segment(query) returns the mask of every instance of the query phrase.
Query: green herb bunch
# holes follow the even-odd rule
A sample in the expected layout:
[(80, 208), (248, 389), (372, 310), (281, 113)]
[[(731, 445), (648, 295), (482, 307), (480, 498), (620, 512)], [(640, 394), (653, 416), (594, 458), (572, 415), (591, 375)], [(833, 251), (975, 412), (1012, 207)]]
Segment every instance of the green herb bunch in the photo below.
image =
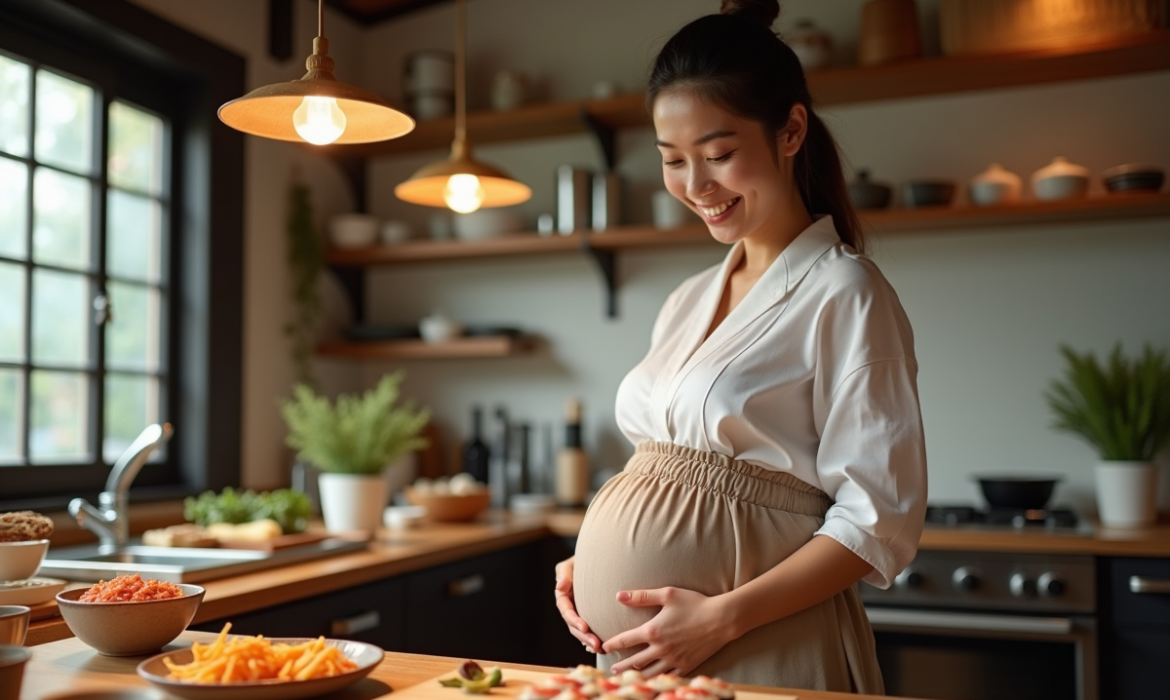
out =
[(389, 464), (408, 452), (425, 448), (428, 441), (418, 436), (429, 420), (430, 412), (425, 409), (415, 410), (412, 401), (396, 407), (403, 374), (399, 372), (383, 376), (376, 387), (359, 395), (340, 395), (335, 404), (303, 384), (296, 385), (293, 399), (284, 403), (280, 409), (290, 431), (285, 442), (298, 451), (298, 458), (306, 460), (326, 472), (353, 474), (378, 474)]
[(1131, 362), (1123, 357), (1119, 343), (1109, 355), (1107, 365), (1101, 366), (1091, 352), (1081, 356), (1066, 346), (1059, 348), (1067, 361), (1064, 379), (1053, 382), (1045, 397), (1056, 418), (1053, 428), (1080, 436), (1094, 447), (1103, 461), (1151, 461), (1170, 438), (1170, 361), (1165, 351), (1155, 352), (1148, 344), (1140, 357)]
[(309, 500), (304, 493), (290, 489), (280, 489), (269, 492), (257, 492), (250, 490), (239, 492), (227, 486), (219, 495), (210, 490), (197, 496), (184, 499), (184, 515), (187, 520), (204, 527), (213, 523), (227, 523), (236, 524), (271, 518), (279, 524), (285, 534), (300, 533), (306, 528), (311, 512)]

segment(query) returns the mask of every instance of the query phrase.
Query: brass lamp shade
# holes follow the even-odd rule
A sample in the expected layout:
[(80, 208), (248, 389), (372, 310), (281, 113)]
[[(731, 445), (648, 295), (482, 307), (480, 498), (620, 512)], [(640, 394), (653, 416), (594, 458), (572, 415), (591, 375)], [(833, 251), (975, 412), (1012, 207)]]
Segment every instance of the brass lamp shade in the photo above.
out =
[(218, 111), (219, 118), (230, 127), (249, 134), (278, 140), (303, 142), (293, 125), (293, 113), (301, 104), (304, 96), (333, 97), (348, 121), (344, 133), (333, 143), (342, 144), (365, 143), (397, 138), (414, 130), (415, 121), (407, 115), (394, 109), (379, 96), (351, 85), (331, 79), (314, 79), (310, 78), (266, 85), (221, 106)]
[(531, 197), (531, 189), (522, 183), (512, 179), (498, 169), (468, 157), (454, 158), (429, 164), (418, 170), (408, 179), (395, 187), (395, 196), (404, 201), (416, 204), (435, 207), (446, 207), (445, 192), (450, 176), (460, 174), (476, 175), (479, 179), (484, 195), (481, 207), (486, 208), (516, 205), (526, 201)]

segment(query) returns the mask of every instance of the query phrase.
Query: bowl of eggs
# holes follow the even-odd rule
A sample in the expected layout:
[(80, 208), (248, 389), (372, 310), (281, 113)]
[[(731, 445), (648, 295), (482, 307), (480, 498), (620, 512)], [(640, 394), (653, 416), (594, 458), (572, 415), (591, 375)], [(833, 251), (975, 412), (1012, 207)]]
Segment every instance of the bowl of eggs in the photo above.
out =
[(425, 508), (427, 520), (441, 522), (464, 522), (474, 519), (489, 505), (491, 497), (490, 490), (483, 484), (477, 481), (470, 474), (462, 473), (449, 478), (430, 479), (419, 479), (405, 489), (405, 495), (410, 504)]

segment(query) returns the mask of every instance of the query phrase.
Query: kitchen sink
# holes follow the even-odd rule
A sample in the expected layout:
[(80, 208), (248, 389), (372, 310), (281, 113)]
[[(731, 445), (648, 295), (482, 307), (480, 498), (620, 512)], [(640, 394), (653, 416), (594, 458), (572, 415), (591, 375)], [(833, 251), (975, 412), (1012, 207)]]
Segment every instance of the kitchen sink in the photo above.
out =
[(273, 552), (221, 548), (156, 547), (133, 544), (112, 551), (97, 545), (91, 545), (50, 549), (37, 575), (80, 581), (107, 580), (119, 575), (138, 573), (144, 577), (176, 583), (193, 583), (284, 566), (290, 564), (366, 549), (367, 542), (332, 538), (321, 541), (279, 549)]

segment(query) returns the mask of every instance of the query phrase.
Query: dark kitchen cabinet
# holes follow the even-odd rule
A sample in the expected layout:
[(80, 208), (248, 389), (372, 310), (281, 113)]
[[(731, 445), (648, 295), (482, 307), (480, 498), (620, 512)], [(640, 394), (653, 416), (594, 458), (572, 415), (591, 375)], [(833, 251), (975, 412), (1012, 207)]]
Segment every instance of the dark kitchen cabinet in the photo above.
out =
[(1106, 671), (1102, 696), (1119, 700), (1134, 700), (1165, 696), (1167, 684), (1167, 670), (1170, 666), (1170, 559), (1117, 558), (1109, 562), (1108, 638), (1102, 648)]

